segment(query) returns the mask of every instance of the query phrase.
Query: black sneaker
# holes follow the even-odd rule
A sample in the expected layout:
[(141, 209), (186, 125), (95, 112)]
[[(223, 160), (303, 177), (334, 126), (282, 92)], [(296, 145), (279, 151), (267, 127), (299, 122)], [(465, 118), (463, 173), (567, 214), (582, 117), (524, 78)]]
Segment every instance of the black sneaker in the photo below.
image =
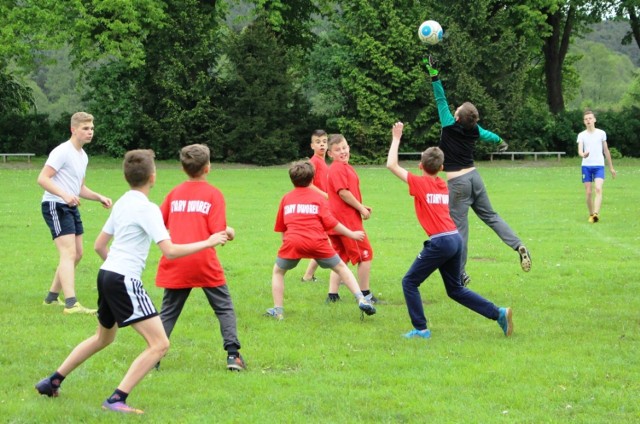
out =
[(341, 301), (340, 295), (338, 294), (328, 294), (327, 299), (326, 297), (325, 303), (329, 304), (330, 303), (335, 303)]
[(227, 360), (227, 369), (230, 371), (239, 371), (246, 370), (246, 365), (241, 355), (239, 353), (236, 355), (228, 355)]
[(59, 388), (57, 387), (54, 388), (49, 377), (43, 379), (35, 385), (35, 389), (37, 390), (39, 394), (48, 396), (49, 397), (58, 397), (59, 393)]
[(471, 280), (470, 276), (465, 272), (462, 272), (461, 277), (461, 282), (464, 287), (468, 286), (470, 284)]

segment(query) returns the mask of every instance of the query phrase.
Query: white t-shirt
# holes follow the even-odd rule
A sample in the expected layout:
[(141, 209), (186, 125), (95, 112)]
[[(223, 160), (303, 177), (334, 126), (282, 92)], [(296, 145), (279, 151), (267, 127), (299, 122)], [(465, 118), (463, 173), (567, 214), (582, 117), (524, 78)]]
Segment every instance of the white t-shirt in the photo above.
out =
[[(88, 157), (83, 149), (77, 150), (70, 140), (59, 145), (51, 151), (45, 164), (56, 170), (56, 174), (52, 178), (53, 182), (68, 193), (79, 196), (80, 192), (86, 173), (88, 162)], [(45, 191), (43, 196), (42, 201), (52, 201), (60, 203), (65, 203), (63, 199), (55, 195)]]
[(583, 152), (589, 152), (589, 156), (582, 159), (582, 166), (604, 166), (605, 162), (604, 153), (603, 154), (604, 143), (607, 140), (605, 131), (595, 128), (593, 132), (585, 130), (579, 133), (577, 140), (578, 144), (581, 140), (583, 144)]
[(171, 238), (164, 224), (161, 212), (158, 206), (150, 201), (144, 194), (136, 190), (129, 190), (114, 204), (111, 214), (101, 231), (114, 236), (106, 260), (101, 267), (101, 269), (140, 279), (142, 273), (144, 269), (152, 240), (156, 243)]

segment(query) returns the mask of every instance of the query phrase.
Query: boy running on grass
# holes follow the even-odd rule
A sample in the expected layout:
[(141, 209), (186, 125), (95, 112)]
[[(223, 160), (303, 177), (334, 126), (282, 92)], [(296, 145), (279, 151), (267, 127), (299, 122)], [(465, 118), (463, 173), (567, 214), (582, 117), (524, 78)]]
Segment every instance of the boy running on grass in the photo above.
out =
[[(326, 155), (328, 139), (327, 133), (322, 128), (314, 131), (311, 137), (311, 149), (315, 152), (310, 161), (314, 167), (315, 173), (313, 181), (310, 188), (316, 191), (326, 199), (328, 196), (327, 192), (328, 176), (328, 166), (326, 163)], [(311, 260), (308, 265), (304, 275), (301, 279), (302, 282), (316, 282), (315, 272), (319, 266), (315, 260)]]
[[(164, 256), (160, 260), (155, 284), (164, 289), (161, 311), (161, 319), (168, 338), (171, 334), (193, 287), (202, 289), (219, 322), (224, 348), (227, 353), (226, 358), (227, 369), (235, 371), (245, 370), (245, 363), (239, 352), (240, 344), (237, 335), (236, 317), (232, 300), (226, 281), (223, 268), (214, 249), (205, 249), (195, 254), (172, 260)], [(221, 191), (207, 182), (207, 177), (211, 169), (209, 147), (200, 143), (181, 148), (180, 157), (183, 170), (188, 176), (188, 180), (174, 188), (166, 197), (160, 207), (165, 224), (171, 234), (172, 240), (178, 243), (190, 243), (220, 232), (226, 231), (229, 242), (234, 238), (234, 230), (226, 224), (225, 200)]]
[(363, 240), (365, 236), (363, 231), (352, 231), (340, 223), (331, 213), (326, 199), (309, 187), (314, 177), (314, 168), (308, 160), (293, 163), (289, 170), (291, 180), (295, 188), (284, 196), (280, 203), (274, 230), (282, 233), (283, 242), (278, 253), (272, 276), (272, 291), (274, 307), (267, 310), (266, 315), (282, 321), (284, 314), (283, 302), (284, 292), (284, 277), (287, 271), (296, 267), (301, 258), (315, 259), (321, 268), (331, 268), (342, 280), (356, 298), (361, 311), (369, 315), (375, 314), (376, 309), (365, 297), (359, 288), (354, 275), (332, 247), (325, 233), (331, 229), (344, 236), (354, 240)]
[(409, 186), (409, 194), (414, 197), (414, 204), (417, 218), (430, 239), (424, 242), (423, 248), (402, 280), (402, 286), (408, 310), (414, 329), (404, 335), (408, 338), (429, 338), (430, 334), (423, 308), (419, 287), (435, 270), (439, 270), (449, 297), (466, 307), (490, 319), (497, 321), (506, 336), (511, 336), (513, 329), (511, 308), (499, 308), (489, 301), (464, 286), (461, 281), (459, 270), (462, 252), (462, 240), (449, 213), (449, 195), (446, 183), (436, 174), (443, 170), (444, 154), (438, 147), (429, 147), (422, 155), (419, 167), (422, 171), (422, 176), (413, 175), (398, 164), (398, 151), (403, 130), (403, 124), (399, 122), (392, 127), (392, 142), (388, 153), (387, 168)]
[[(153, 150), (133, 150), (124, 155), (124, 175), (131, 189), (116, 202), (110, 215), (93, 247), (104, 261), (97, 276), (98, 302), (98, 328), (96, 334), (77, 345), (53, 374), (37, 383), (35, 388), (42, 395), (58, 397), (60, 384), (78, 366), (114, 341), (118, 328), (130, 325), (146, 340), (147, 347), (133, 362), (125, 376), (113, 393), (102, 405), (103, 409), (117, 412), (143, 414), (142, 410), (129, 407), (126, 402), (131, 391), (165, 354), (169, 347), (169, 341), (157, 312), (141, 281), (141, 277), (152, 240), (157, 244), (164, 256), (174, 259), (225, 243), (228, 239), (226, 232), (222, 231), (211, 235), (205, 240), (187, 244), (173, 244), (165, 227), (159, 207), (149, 201), (148, 195), (156, 180)], [(109, 242), (113, 237), (113, 242), (109, 248)]]

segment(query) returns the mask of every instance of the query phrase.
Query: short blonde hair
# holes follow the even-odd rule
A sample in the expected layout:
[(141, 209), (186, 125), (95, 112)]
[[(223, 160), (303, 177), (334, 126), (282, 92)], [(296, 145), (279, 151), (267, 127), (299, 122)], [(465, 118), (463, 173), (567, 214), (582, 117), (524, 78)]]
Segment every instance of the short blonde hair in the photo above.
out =
[(80, 126), (81, 124), (94, 121), (94, 117), (90, 114), (85, 112), (77, 112), (71, 116), (70, 124), (71, 128), (76, 128)]

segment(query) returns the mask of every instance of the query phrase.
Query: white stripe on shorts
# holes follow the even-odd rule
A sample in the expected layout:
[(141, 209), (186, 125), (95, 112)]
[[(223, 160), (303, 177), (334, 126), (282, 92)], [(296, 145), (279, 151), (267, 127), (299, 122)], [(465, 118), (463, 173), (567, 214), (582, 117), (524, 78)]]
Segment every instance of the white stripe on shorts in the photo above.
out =
[(151, 300), (143, 286), (142, 281), (132, 277), (125, 276), (125, 285), (127, 289), (127, 293), (131, 301), (133, 308), (132, 315), (124, 321), (124, 323), (146, 317), (157, 313), (157, 312)]
[(49, 211), (51, 215), (55, 233), (57, 237), (61, 232), (61, 226), (59, 217), (57, 213), (56, 204), (56, 202), (52, 201), (49, 202)]

